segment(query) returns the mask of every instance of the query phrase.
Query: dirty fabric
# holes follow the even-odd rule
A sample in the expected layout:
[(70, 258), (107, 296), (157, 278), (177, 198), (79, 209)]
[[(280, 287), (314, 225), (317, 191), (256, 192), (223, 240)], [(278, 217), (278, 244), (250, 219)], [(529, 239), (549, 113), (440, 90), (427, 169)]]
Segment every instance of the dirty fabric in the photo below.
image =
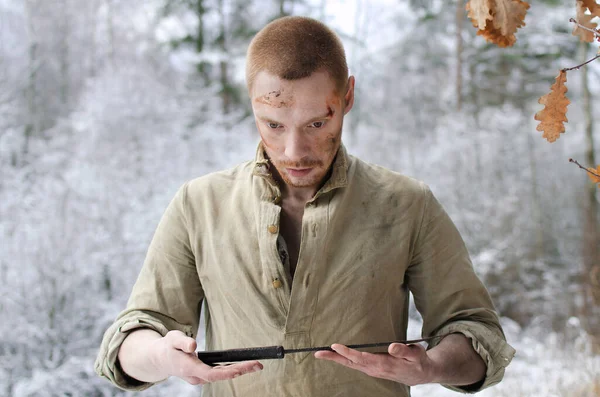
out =
[[(132, 380), (121, 371), (117, 358), (118, 348), (130, 331), (148, 327), (164, 335), (169, 330), (179, 330), (194, 338), (197, 333), (201, 304), (206, 304), (206, 350), (282, 345), (287, 349), (329, 345), (333, 343), (356, 344), (405, 339), (408, 319), (409, 290), (414, 294), (416, 306), (424, 318), (422, 336), (454, 332), (466, 335), (487, 365), (486, 379), (477, 390), (452, 389), (473, 392), (499, 382), (515, 351), (506, 342), (488, 293), (474, 272), (467, 250), (457, 229), (425, 184), (350, 156), (342, 146), (337, 154), (329, 179), (305, 207), (299, 257), (293, 280), (289, 273), (289, 264), (282, 263), (279, 230), (281, 191), (270, 173), (269, 163), (259, 145), (256, 159), (228, 170), (200, 177), (183, 185), (169, 205), (158, 226), (126, 308), (105, 333), (95, 366), (97, 372), (123, 389), (141, 390), (153, 385)], [(409, 396), (409, 387), (395, 382), (374, 378), (331, 362), (318, 360), (307, 353), (286, 356), (284, 360), (264, 360), (264, 371), (204, 386), (203, 395), (208, 397), (243, 396), (382, 396)]]

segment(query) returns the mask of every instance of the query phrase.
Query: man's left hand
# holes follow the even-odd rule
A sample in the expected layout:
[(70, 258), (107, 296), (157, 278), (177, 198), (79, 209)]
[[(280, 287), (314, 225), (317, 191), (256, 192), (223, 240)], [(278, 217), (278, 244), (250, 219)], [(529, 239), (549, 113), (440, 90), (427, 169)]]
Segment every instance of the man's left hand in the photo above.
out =
[(388, 354), (372, 353), (363, 352), (349, 348), (340, 344), (334, 344), (330, 347), (335, 351), (319, 351), (315, 353), (315, 358), (333, 361), (352, 369), (358, 370), (370, 376), (399, 382), (411, 386), (434, 382), (435, 362), (429, 358), (424, 347), (418, 344), (407, 345), (399, 343), (393, 343), (388, 348)]

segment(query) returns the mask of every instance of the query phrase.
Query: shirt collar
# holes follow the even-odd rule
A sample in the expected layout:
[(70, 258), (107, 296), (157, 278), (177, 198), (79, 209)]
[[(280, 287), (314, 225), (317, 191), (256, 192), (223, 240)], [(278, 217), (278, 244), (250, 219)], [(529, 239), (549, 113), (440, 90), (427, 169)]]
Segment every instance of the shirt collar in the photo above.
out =
[[(343, 144), (341, 144), (333, 163), (329, 179), (326, 182), (316, 194), (315, 198), (322, 194), (323, 194), (338, 188), (345, 187), (348, 185), (348, 154)], [(253, 174), (265, 178), (269, 183), (277, 188), (277, 184), (271, 173), (271, 164), (268, 158), (266, 157), (262, 140), (258, 146), (255, 159), (255, 164)]]

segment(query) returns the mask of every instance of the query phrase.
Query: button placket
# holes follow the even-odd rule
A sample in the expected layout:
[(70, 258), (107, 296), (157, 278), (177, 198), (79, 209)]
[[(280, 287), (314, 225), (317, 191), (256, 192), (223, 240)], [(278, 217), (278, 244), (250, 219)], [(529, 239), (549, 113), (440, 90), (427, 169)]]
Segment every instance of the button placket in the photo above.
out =
[(279, 257), (277, 246), (277, 240), (279, 233), (279, 223), (281, 212), (281, 207), (276, 205), (272, 201), (272, 196), (265, 196), (261, 202), (261, 214), (259, 218), (260, 226), (260, 238), (261, 254), (265, 279), (265, 294), (271, 295), (275, 299), (274, 303), (277, 307), (282, 317), (281, 325), (283, 329), (287, 316), (289, 307), (289, 295), (290, 287), (286, 287), (286, 283), (283, 277), (285, 273)]
[(310, 332), (312, 325), (312, 320), (316, 307), (316, 303), (319, 287), (317, 282), (309, 282), (310, 278), (318, 277), (319, 271), (318, 267), (324, 262), (320, 259), (324, 253), (324, 241), (322, 233), (325, 227), (327, 221), (325, 217), (326, 212), (326, 208), (316, 208), (307, 204), (304, 213), (299, 257), (295, 275), (292, 284), (289, 309), (286, 325), (286, 332)]

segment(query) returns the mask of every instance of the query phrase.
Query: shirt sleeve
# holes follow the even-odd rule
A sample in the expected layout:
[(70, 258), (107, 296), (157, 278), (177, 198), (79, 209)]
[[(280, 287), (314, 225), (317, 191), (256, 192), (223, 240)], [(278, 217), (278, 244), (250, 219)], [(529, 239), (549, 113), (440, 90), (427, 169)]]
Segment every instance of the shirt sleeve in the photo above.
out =
[[(442, 385), (456, 391), (473, 393), (500, 382), (503, 377), (505, 368), (511, 361), (516, 351), (507, 343), (488, 291), (474, 271), (467, 249), (459, 232), (445, 211), (427, 187), (423, 185), (424, 195), (424, 209), (418, 234), (415, 241), (411, 263), (407, 271), (407, 283), (414, 297), (416, 307), (423, 317), (423, 336), (461, 333), (470, 340), (475, 351), (480, 355), (487, 366), (485, 379), (473, 387)], [(434, 347), (439, 341), (430, 344), (429, 348)]]
[(118, 352), (123, 341), (130, 332), (143, 328), (152, 329), (164, 336), (169, 330), (178, 330), (194, 338), (198, 330), (200, 310), (204, 295), (196, 268), (195, 257), (192, 251), (186, 218), (187, 185), (183, 185), (167, 208), (155, 232), (140, 273), (131, 293), (126, 309), (120, 313), (114, 323), (105, 332), (95, 364), (95, 371), (101, 376), (105, 377), (118, 387), (125, 390), (144, 390), (154, 383), (140, 382), (126, 375), (120, 367), (118, 360)]

